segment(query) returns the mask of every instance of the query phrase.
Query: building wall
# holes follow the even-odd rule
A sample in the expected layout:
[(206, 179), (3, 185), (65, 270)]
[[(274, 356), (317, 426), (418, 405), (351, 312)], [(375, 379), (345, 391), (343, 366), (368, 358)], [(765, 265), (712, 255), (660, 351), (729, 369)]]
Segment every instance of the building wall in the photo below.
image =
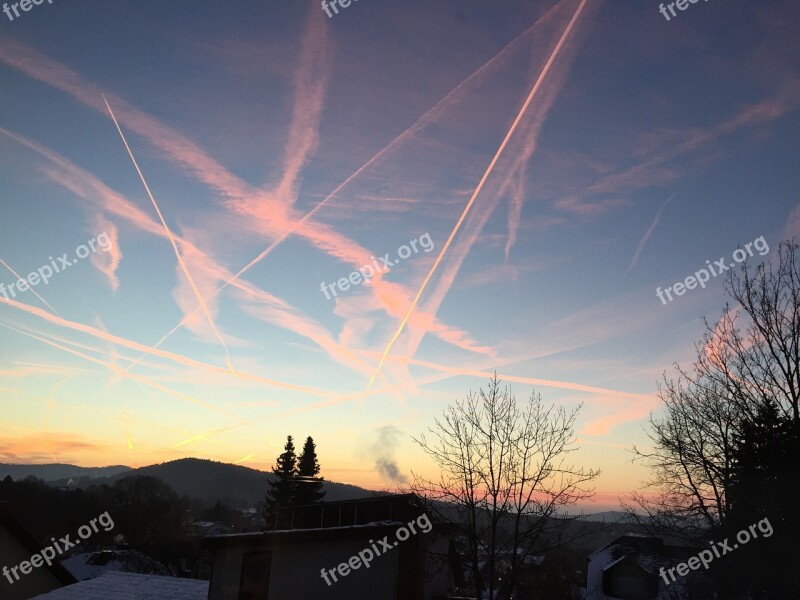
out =
[[(13, 584), (9, 583), (8, 579), (0, 574), (0, 597), (4, 600), (26, 600), (33, 597), (62, 587), (62, 585), (50, 571), (44, 566), (36, 568), (26, 575), (17, 570), (20, 577), (18, 582), (12, 573)], [(0, 524), (0, 570), (5, 566), (11, 569), (23, 561), (30, 561), (31, 554)]]
[(294, 600), (300, 598), (324, 598), (334, 600), (397, 600), (399, 548), (378, 557), (367, 568), (363, 566), (343, 577), (336, 572), (337, 582), (329, 575), (330, 587), (321, 576), (321, 569), (333, 569), (370, 545), (367, 540), (348, 540), (344, 541), (316, 542), (312, 544), (283, 544), (270, 549), (265, 545), (248, 548), (230, 547), (216, 552), (208, 600), (225, 600), (238, 597), (242, 560), (245, 553), (272, 550), (272, 562), (270, 568), (269, 600)]
[[(587, 572), (587, 577), (586, 600), (618, 600), (617, 597), (609, 596), (603, 593), (603, 571), (612, 561), (610, 549), (605, 549), (590, 556)], [(651, 597), (655, 600), (667, 600), (674, 597), (680, 597), (683, 591), (683, 585), (684, 581), (680, 579), (670, 585), (666, 585), (661, 577), (656, 578), (658, 586), (656, 595)], [(617, 577), (617, 584), (619, 584), (619, 576), (625, 573), (618, 571), (611, 575)]]
[(445, 596), (454, 584), (450, 570), (448, 538), (434, 533), (428, 533), (425, 539), (426, 555), (423, 559), (423, 564), (420, 568), (424, 574), (424, 600), (431, 600), (436, 597)]
[(589, 557), (587, 572), (587, 589), (586, 600), (609, 600), (606, 595), (602, 593), (602, 582), (603, 568), (611, 562), (611, 552), (607, 549), (595, 553)]
[(658, 589), (658, 581), (651, 581), (652, 577), (647, 575), (642, 569), (631, 563), (624, 562), (611, 568), (607, 574), (610, 581), (611, 589), (615, 597), (624, 598), (634, 600), (655, 600)]

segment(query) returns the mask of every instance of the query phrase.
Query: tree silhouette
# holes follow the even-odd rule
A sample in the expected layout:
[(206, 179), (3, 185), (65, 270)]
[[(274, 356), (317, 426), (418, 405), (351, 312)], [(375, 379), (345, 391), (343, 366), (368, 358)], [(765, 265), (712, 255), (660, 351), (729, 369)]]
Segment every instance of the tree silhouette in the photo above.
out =
[(555, 546), (565, 543), (569, 535), (567, 527), (573, 519), (554, 519), (560, 510), (592, 496), (593, 492), (588, 486), (601, 472), (577, 467), (565, 461), (575, 449), (574, 426), (579, 410), (545, 405), (540, 395), (532, 394), (522, 407), (508, 388), (504, 388), (496, 375), (489, 380), (487, 391), (481, 389), (450, 405), (427, 431), (413, 440), (439, 467), (438, 479), (426, 479), (416, 473), (410, 490), (425, 498), (428, 510), (440, 520), (448, 523), (463, 535), (468, 547), (464, 565), (472, 575), (471, 585), (478, 597), (510, 597), (519, 584), (526, 558), (543, 549), (545, 541)]
[(266, 499), (265, 516), (268, 520), (277, 508), (294, 505), (294, 481), (297, 470), (297, 459), (292, 436), (289, 435), (282, 454), (277, 459), (276, 465), (272, 468), (273, 479), (268, 482), (268, 489)]
[(127, 476), (114, 483), (111, 491), (113, 500), (109, 503), (113, 509), (113, 518), (117, 526), (113, 533), (123, 533), (127, 541), (134, 547), (147, 549), (182, 536), (184, 532), (184, 502), (168, 485), (156, 477), (144, 476)]
[(795, 516), (800, 484), (797, 477), (797, 466), (800, 461), (800, 437), (793, 421), (781, 412), (776, 402), (766, 401), (753, 421), (745, 423), (733, 449), (733, 473), (728, 491), (730, 502), (729, 521), (724, 533), (731, 538), (754, 523), (769, 524), (774, 531), (767, 540), (763, 531), (759, 530), (760, 541), (743, 547), (718, 571), (717, 580), (728, 597), (735, 597), (735, 592), (746, 589), (752, 598), (800, 598), (800, 588), (789, 558), (800, 533), (800, 524)]
[(759, 526), (759, 538), (714, 564), (710, 574), (717, 584), (719, 596), (727, 599), (800, 598), (800, 584), (794, 576), (796, 560), (794, 545), (800, 533), (800, 523), (795, 506), (799, 492), (797, 469), (800, 462), (800, 247), (794, 240), (780, 243), (777, 260), (754, 267), (745, 260), (738, 272), (731, 269), (724, 288), (735, 307), (726, 305), (718, 322), (706, 325), (706, 332), (697, 346), (697, 357), (692, 370), (679, 368), (675, 380), (665, 379), (658, 392), (665, 406), (660, 416), (651, 416), (648, 436), (653, 444), (648, 449), (634, 448), (635, 455), (651, 470), (652, 478), (644, 485), (659, 491), (654, 495), (635, 494), (627, 507), (633, 519), (653, 532), (682, 536), (695, 543), (730, 538), (760, 522), (774, 527), (774, 534), (764, 535)]
[(318, 462), (313, 438), (309, 436), (305, 442), (302, 452), (298, 460), (295, 493), (295, 500), (294, 505), (312, 504), (322, 501), (325, 495), (325, 491), (322, 491), (323, 483), (323, 479), (319, 477), (320, 467)]

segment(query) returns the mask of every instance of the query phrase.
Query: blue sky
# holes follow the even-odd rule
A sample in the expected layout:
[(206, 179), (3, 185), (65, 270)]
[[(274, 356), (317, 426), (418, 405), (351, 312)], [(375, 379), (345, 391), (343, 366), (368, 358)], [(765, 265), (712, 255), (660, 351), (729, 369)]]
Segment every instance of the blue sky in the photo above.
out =
[[(599, 505), (612, 506), (647, 476), (626, 450), (645, 441), (641, 428), (659, 404), (655, 383), (675, 362), (688, 365), (702, 331), (701, 315), (714, 319), (725, 303), (720, 276), (664, 305), (655, 294), (761, 236), (771, 250), (750, 260), (770, 260), (779, 242), (798, 230), (798, 7), (789, 2), (699, 2), (666, 22), (655, 3), (578, 1), (487, 3), (359, 0), (329, 19), (317, 3), (106, 2), (87, 5), (54, 1), (9, 20), (0, 15), (0, 202), (2, 206), (0, 283), (10, 284), (43, 265), (106, 231), (113, 244), (32, 289), (0, 303), (0, 461), (143, 465), (193, 455), (269, 469), (288, 434), (315, 436), (325, 476), (374, 488), (390, 487), (365, 451), (387, 426), (400, 432), (390, 452), (404, 474), (432, 469), (411, 442), (451, 401), (484, 384), (494, 370), (522, 400), (535, 388), (549, 403), (584, 406), (578, 423), (578, 463), (605, 470), (597, 484)], [(319, 288), (427, 233), (435, 250), (413, 254), (380, 277), (328, 300)], [(150, 200), (104, 102), (104, 93), (154, 198)], [(269, 252), (238, 276), (239, 271), (270, 247)]]

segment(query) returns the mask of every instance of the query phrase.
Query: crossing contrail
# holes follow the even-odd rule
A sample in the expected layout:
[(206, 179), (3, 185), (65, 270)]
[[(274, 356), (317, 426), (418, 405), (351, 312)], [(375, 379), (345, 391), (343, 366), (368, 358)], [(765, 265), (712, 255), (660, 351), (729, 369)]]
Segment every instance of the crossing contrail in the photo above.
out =
[(435, 272), (468, 214), (488, 178), (541, 86), (588, 1), (582, 0), (544, 67), (541, 72), (530, 93), (480, 181), (448, 238), (423, 282), (401, 323), (392, 337), (367, 385), (367, 390), (371, 387), (377, 375), (380, 371), (391, 349), (402, 332), (408, 320), (418, 304), (421, 296)]
[(103, 100), (119, 133), (127, 151), (132, 161), (149, 197), (150, 198), (174, 250), (180, 267), (190, 286), (213, 331), (223, 348), (226, 356), (226, 363), (230, 371), (236, 376), (236, 372), (231, 363), (229, 352), (226, 344), (215, 324), (209, 311), (204, 299), (196, 285), (180, 253), (174, 238), (155, 200), (140, 168), (131, 150), (115, 116), (104, 94)]
[[(29, 285), (28, 288), (36, 297), (54, 313), (58, 312), (52, 307), (52, 306)], [(20, 280), (26, 279), (21, 276), (9, 265), (4, 261), (0, 258), (0, 263), (4, 266), (14, 275)]]

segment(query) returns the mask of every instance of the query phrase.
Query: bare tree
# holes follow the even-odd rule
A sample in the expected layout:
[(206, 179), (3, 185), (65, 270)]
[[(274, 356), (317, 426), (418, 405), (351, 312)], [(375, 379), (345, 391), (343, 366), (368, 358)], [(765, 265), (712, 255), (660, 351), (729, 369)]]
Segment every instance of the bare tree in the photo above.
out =
[(736, 463), (734, 459), (737, 442), (746, 428), (756, 422), (774, 404), (785, 418), (800, 426), (800, 263), (797, 256), (798, 244), (784, 241), (779, 247), (777, 265), (765, 264), (754, 267), (745, 260), (740, 273), (731, 270), (724, 289), (736, 304), (726, 305), (718, 322), (713, 326), (704, 320), (706, 331), (696, 349), (697, 357), (692, 372), (687, 372), (676, 364), (676, 380), (665, 380), (658, 390), (666, 411), (660, 418), (651, 417), (648, 435), (653, 444), (652, 449), (634, 448), (635, 457), (648, 466), (654, 474), (645, 486), (658, 491), (656, 496), (634, 495), (628, 509), (649, 515), (648, 521), (679, 535), (702, 536), (702, 532), (725, 526), (731, 509), (729, 492)]
[[(694, 542), (704, 537), (710, 529), (718, 528), (725, 523), (729, 510), (728, 488), (733, 474), (735, 442), (740, 431), (742, 416), (738, 407), (723, 390), (707, 381), (700, 384), (692, 380), (686, 373), (680, 372), (677, 381), (665, 381), (659, 388), (659, 395), (664, 403), (665, 415), (659, 418), (651, 417), (648, 435), (653, 444), (653, 449), (634, 448), (635, 457), (647, 465), (653, 475), (643, 486), (656, 494), (634, 493), (629, 502), (623, 504), (634, 518), (654, 534), (666, 533)], [(643, 513), (647, 518), (638, 518)]]
[(741, 550), (718, 571), (718, 585), (727, 587), (723, 597), (793, 597), (797, 584), (780, 579), (792, 571), (782, 553), (790, 554), (800, 526), (794, 507), (800, 488), (796, 475), (800, 449), (800, 246), (792, 240), (780, 244), (775, 264), (750, 265), (746, 260), (739, 272), (729, 272), (724, 289), (735, 305), (726, 305), (716, 325), (705, 322), (706, 331), (696, 349), (696, 359), (691, 372), (676, 366), (678, 376), (658, 386), (665, 412), (659, 417), (651, 416), (648, 432), (652, 448), (633, 448), (635, 457), (649, 467), (653, 477), (644, 486), (656, 492), (652, 495), (634, 494), (626, 507), (632, 516), (655, 533), (668, 533), (698, 542), (716, 535), (727, 536), (765, 516), (776, 522), (776, 536), (758, 550)]
[(800, 426), (800, 262), (797, 255), (800, 248), (794, 241), (785, 241), (778, 248), (778, 265), (759, 265), (752, 274), (746, 262), (740, 275), (731, 271), (727, 291), (747, 315), (746, 329), (742, 333), (736, 326), (736, 314), (726, 307), (721, 321), (720, 350), (716, 369), (709, 371), (709, 376), (725, 388), (746, 415), (752, 419), (770, 400), (775, 400), (787, 418)]
[(413, 439), (440, 468), (440, 479), (429, 480), (414, 474), (413, 491), (425, 497), (440, 517), (456, 525), (465, 535), (468, 548), (467, 562), (479, 597), (486, 591), (491, 599), (499, 588), (498, 579), (502, 577), (504, 590), (509, 593), (518, 580), (520, 566), (542, 540), (543, 534), (554, 526), (558, 510), (591, 496), (594, 491), (584, 486), (599, 475), (601, 471), (578, 468), (566, 463), (566, 455), (576, 450), (574, 443), (574, 422), (581, 407), (568, 411), (562, 407), (544, 406), (540, 395), (532, 394), (526, 406), (521, 409), (508, 388), (502, 388), (496, 375), (491, 378), (486, 392), (482, 389), (449, 406), (428, 433)]

